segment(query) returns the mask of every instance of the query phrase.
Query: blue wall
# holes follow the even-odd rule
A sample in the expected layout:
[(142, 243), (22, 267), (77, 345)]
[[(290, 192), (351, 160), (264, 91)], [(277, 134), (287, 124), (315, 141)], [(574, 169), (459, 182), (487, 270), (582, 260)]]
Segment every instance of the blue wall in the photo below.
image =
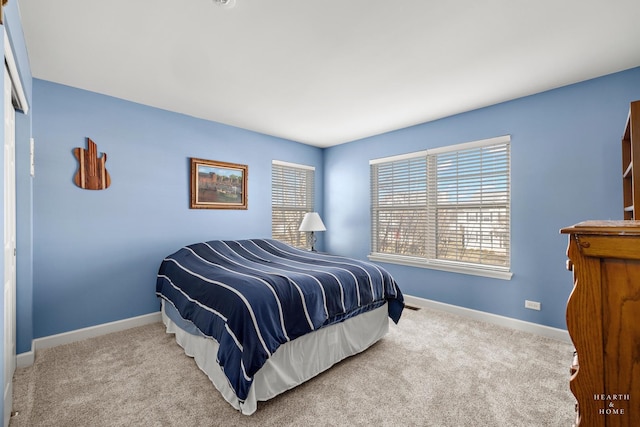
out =
[[(406, 294), (559, 328), (565, 329), (565, 305), (573, 284), (571, 274), (565, 268), (567, 237), (559, 234), (560, 228), (588, 219), (622, 219), (621, 149), (620, 142), (630, 102), (640, 98), (640, 67), (630, 70), (466, 113), (327, 149), (325, 153), (325, 217), (327, 229), (324, 245), (328, 251), (363, 259), (370, 251), (370, 223), (369, 163), (370, 159), (510, 134), (512, 149), (512, 245), (511, 254), (513, 278), (509, 281), (389, 264), (383, 264), (395, 277)], [(538, 312), (523, 308), (525, 299), (542, 302), (542, 310)]]
[[(36, 177), (34, 182), (33, 321), (32, 336), (25, 332), (18, 351), (28, 351), (31, 339), (153, 312), (159, 307), (154, 294), (154, 278), (160, 259), (185, 244), (208, 239), (270, 236), (270, 175), (272, 158), (317, 166), (318, 205), (329, 230), (322, 234), (327, 251), (365, 259), (370, 249), (369, 159), (508, 134), (512, 137), (512, 281), (508, 281), (388, 264), (406, 294), (565, 329), (564, 310), (571, 287), (571, 274), (564, 269), (566, 238), (558, 233), (559, 228), (587, 219), (621, 218), (620, 139), (630, 100), (640, 99), (640, 67), (632, 70), (324, 150), (44, 81), (34, 80), (34, 135), (36, 142)], [(249, 211), (189, 210), (189, 156), (249, 164)], [(108, 156), (107, 165), (113, 184), (105, 191), (79, 190), (72, 181), (77, 165), (71, 149), (85, 144), (85, 137), (91, 137)], [(525, 298), (543, 303), (541, 312), (524, 309)]]
[[(271, 237), (271, 159), (308, 164), (316, 167), (316, 194), (322, 195), (322, 171), (323, 153), (321, 149), (179, 114), (169, 112), (53, 83), (35, 79), (33, 132), (36, 144), (34, 199), (33, 325), (36, 338), (158, 311), (159, 304), (154, 294), (156, 273), (162, 259), (184, 245), (204, 240)], [(190, 157), (248, 164), (248, 210), (194, 210), (189, 208)], [(99, 152), (107, 153), (106, 167), (113, 181), (108, 189), (99, 191), (79, 189), (72, 181), (78, 164), (72, 153), (74, 147), (86, 147), (85, 137), (90, 137), (97, 145)], [(322, 211), (321, 196), (315, 204)]]

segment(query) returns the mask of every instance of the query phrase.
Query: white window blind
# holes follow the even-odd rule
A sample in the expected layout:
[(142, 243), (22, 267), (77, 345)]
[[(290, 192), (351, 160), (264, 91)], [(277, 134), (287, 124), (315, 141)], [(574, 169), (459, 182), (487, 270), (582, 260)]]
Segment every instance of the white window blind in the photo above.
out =
[[(372, 259), (506, 278), (512, 276), (499, 273), (509, 272), (510, 264), (510, 136), (495, 138), (371, 161)], [(488, 270), (498, 272), (485, 274)]]
[(315, 171), (314, 167), (273, 160), (272, 165), (272, 238), (285, 242), (298, 247), (306, 247), (306, 235), (298, 230), (305, 213), (314, 211), (314, 177)]
[(417, 157), (373, 165), (371, 173), (373, 219), (372, 224), (373, 252), (398, 254), (422, 257), (426, 257), (428, 225), (427, 180), (427, 157)]

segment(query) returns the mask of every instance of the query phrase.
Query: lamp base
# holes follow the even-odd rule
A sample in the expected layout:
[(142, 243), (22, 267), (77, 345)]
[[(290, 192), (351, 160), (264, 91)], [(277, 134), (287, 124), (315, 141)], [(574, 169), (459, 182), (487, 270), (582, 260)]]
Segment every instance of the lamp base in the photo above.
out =
[(315, 248), (315, 244), (317, 239), (313, 231), (311, 231), (308, 238), (308, 243), (310, 244), (311, 248), (310, 250), (313, 252), (317, 252)]

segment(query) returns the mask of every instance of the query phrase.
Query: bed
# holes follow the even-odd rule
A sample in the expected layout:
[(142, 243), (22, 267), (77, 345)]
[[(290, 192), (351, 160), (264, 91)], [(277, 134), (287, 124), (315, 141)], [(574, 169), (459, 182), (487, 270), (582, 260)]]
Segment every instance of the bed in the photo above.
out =
[(359, 260), (302, 250), (273, 239), (249, 239), (229, 241), (216, 240), (189, 245), (166, 257), (161, 263), (157, 276), (156, 293), (161, 301), (163, 321), (169, 333), (175, 334), (176, 341), (207, 375), (226, 400), (243, 414), (250, 415), (256, 411), (258, 401), (267, 400), (313, 377), (345, 358), (365, 350), (387, 333), (390, 318), (397, 323), (404, 307), (403, 296), (392, 276), (380, 266)]

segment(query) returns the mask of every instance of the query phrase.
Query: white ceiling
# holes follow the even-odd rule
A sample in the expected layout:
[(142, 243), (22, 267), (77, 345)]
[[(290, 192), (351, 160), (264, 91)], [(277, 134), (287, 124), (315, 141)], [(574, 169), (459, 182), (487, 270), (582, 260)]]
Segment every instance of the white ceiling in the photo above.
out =
[(344, 0), (236, 0), (235, 8), (222, 8), (210, 0), (18, 0), (33, 77), (317, 146), (324, 147), (355, 140), (619, 71), (640, 66), (640, 0)]

